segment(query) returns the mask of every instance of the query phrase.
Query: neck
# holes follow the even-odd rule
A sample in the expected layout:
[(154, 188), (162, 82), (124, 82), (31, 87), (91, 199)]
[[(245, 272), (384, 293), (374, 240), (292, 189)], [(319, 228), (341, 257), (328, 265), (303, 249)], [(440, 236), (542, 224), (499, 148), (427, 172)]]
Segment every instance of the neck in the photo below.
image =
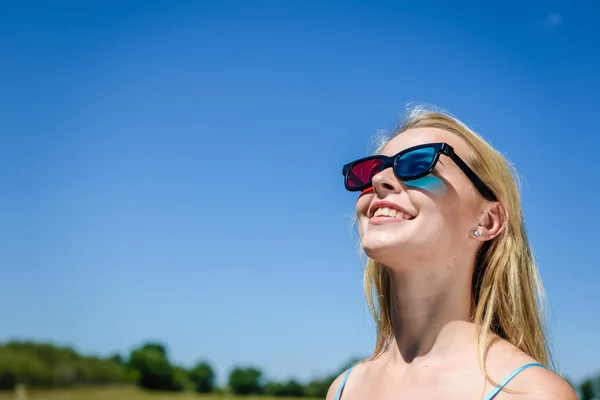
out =
[(466, 265), (447, 265), (427, 266), (420, 265), (416, 268), (389, 268), (391, 295), (390, 309), (394, 340), (390, 349), (390, 354), (398, 363), (413, 363), (415, 359), (429, 359), (444, 355), (456, 348), (459, 341), (464, 340), (465, 329), (473, 330), (471, 323), (473, 307), (471, 295), (471, 280)]

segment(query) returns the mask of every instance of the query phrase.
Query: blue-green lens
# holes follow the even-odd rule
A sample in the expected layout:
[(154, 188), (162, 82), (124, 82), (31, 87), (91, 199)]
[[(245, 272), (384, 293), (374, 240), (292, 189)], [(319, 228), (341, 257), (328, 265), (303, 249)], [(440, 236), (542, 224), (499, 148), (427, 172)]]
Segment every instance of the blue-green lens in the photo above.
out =
[(396, 169), (397, 174), (402, 178), (406, 179), (421, 175), (430, 169), (434, 159), (436, 151), (433, 147), (425, 147), (411, 151), (403, 155), (397, 160)]

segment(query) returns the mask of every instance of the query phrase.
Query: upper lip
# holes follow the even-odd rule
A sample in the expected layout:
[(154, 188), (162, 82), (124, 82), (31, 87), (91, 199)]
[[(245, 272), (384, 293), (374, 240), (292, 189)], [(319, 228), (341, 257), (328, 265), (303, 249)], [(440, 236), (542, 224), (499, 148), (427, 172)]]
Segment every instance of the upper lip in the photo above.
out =
[(394, 209), (399, 211), (410, 216), (411, 218), (415, 218), (413, 214), (408, 212), (408, 211), (397, 204), (392, 202), (386, 201), (376, 201), (371, 204), (369, 208), (368, 213), (369, 218), (372, 217), (377, 209), (385, 207)]

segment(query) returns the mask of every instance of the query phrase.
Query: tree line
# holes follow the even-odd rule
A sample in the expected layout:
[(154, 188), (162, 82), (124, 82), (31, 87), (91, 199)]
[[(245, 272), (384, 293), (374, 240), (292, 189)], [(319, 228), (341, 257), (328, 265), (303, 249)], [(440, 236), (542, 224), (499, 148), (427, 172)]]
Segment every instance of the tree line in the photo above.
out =
[(11, 341), (0, 345), (0, 390), (13, 390), (18, 385), (37, 388), (53, 388), (134, 384), (146, 390), (179, 392), (184, 391), (192, 391), (200, 393), (230, 393), (240, 395), (268, 395), (282, 397), (301, 397), (324, 398), (330, 385), (338, 375), (356, 360), (351, 360), (338, 371), (324, 377), (305, 382), (293, 379), (281, 381), (267, 379), (261, 369), (255, 366), (238, 366), (230, 369), (225, 387), (218, 387), (215, 370), (208, 361), (201, 361), (189, 369), (173, 364), (169, 359), (166, 347), (162, 343), (148, 342), (136, 348), (125, 358), (118, 354), (107, 357), (98, 357), (81, 355), (72, 348), (46, 343), (27, 341)]
[[(105, 358), (81, 355), (72, 348), (28, 341), (12, 341), (0, 345), (0, 390), (13, 390), (16, 386), (21, 384), (27, 387), (50, 388), (81, 386), (128, 385), (134, 384), (146, 390), (163, 391), (192, 391), (200, 393), (230, 393), (238, 395), (266, 395), (282, 397), (298, 397), (325, 398), (329, 386), (340, 373), (356, 362), (358, 358), (352, 359), (338, 370), (321, 378), (303, 382), (293, 379), (284, 381), (268, 380), (258, 366), (236, 366), (229, 371), (225, 387), (218, 387), (215, 370), (208, 361), (201, 361), (189, 369), (173, 364), (169, 359), (166, 347), (162, 343), (148, 342), (136, 348), (125, 358), (117, 354)], [(600, 375), (593, 377), (588, 377), (577, 383), (569, 382), (578, 392), (581, 400), (590, 400), (600, 397)]]

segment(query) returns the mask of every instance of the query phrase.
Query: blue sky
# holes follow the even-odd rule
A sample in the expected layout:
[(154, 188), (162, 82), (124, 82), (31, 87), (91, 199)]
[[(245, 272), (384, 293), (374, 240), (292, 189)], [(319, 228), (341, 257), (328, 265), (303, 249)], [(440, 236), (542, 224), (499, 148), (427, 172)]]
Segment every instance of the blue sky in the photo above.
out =
[(597, 260), (597, 164), (600, 51), (599, 6), (562, 2), (506, 3), (492, 7), (454, 2), (318, 2), (150, 1), (24, 2), (3, 1), (0, 6), (0, 267), (1, 339), (32, 338), (74, 346), (82, 352), (104, 355), (127, 351), (146, 340), (160, 340), (168, 346), (171, 359), (188, 367), (202, 358), (214, 363), (221, 382), (234, 364), (259, 365), (268, 377), (308, 379), (337, 369), (351, 357), (370, 353), (375, 333), (361, 293), (362, 269), (350, 220), (355, 196), (344, 191), (340, 171), (346, 161), (365, 155), (374, 132), (394, 126), (407, 102), (425, 102), (446, 108), (476, 129), (512, 160), (524, 179), (523, 201), (528, 230), (549, 296), (555, 354), (563, 372), (576, 379), (599, 370), (598, 316), (600, 271)]

